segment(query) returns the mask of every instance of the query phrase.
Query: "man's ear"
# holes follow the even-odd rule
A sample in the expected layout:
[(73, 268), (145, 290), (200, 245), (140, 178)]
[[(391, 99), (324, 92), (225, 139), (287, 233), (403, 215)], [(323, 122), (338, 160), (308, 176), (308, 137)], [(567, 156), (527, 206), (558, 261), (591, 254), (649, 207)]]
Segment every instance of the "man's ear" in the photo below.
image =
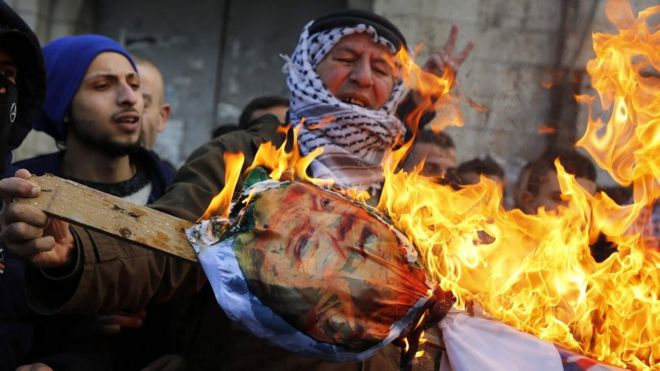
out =
[(171, 105), (168, 103), (164, 103), (160, 108), (160, 120), (159, 124), (157, 128), (157, 132), (161, 132), (165, 130), (167, 122), (168, 121), (171, 114)]

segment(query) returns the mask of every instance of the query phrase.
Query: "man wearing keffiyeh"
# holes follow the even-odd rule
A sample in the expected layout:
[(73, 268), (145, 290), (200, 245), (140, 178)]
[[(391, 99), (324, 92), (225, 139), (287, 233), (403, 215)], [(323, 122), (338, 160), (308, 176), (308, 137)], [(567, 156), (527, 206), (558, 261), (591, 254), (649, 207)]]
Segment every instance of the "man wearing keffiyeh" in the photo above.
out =
[(294, 124), (302, 120), (303, 124), (299, 138), (302, 153), (307, 154), (316, 148), (324, 147), (323, 153), (311, 166), (312, 174), (318, 178), (333, 179), (336, 185), (343, 188), (374, 189), (382, 180), (382, 171), (379, 165), (385, 150), (391, 147), (396, 139), (405, 133), (405, 127), (395, 115), (396, 108), (406, 91), (398, 78), (397, 67), (393, 57), (400, 47), (405, 47), (405, 39), (382, 37), (374, 26), (364, 23), (348, 26), (338, 26), (309, 33), (315, 22), (310, 22), (304, 29), (297, 47), (286, 65), (288, 76), (287, 82), (291, 93), (289, 119)]
[[(398, 350), (383, 350), (364, 363), (336, 364), (298, 355), (272, 346), (238, 329), (228, 321), (206, 286), (207, 281), (199, 266), (141, 248), (120, 240), (52, 218), (26, 203), (11, 203), (3, 213), (6, 224), (1, 237), (10, 251), (38, 268), (28, 272), (28, 301), (37, 312), (47, 314), (70, 312), (137, 312), (150, 303), (157, 303), (185, 293), (199, 292), (192, 313), (187, 313), (182, 341), (186, 346), (183, 350), (188, 360), (187, 369), (261, 370), (398, 370)], [(394, 113), (405, 94), (394, 58), (395, 52), (408, 47), (402, 33), (386, 19), (369, 12), (347, 10), (318, 18), (305, 27), (295, 50), (286, 63), (291, 100), (288, 121), (294, 124), (305, 119), (299, 137), (301, 150), (305, 154), (323, 145), (325, 153), (311, 165), (312, 176), (334, 179), (338, 186), (377, 190), (380, 179), (377, 168), (384, 151), (396, 143), (407, 129)], [(180, 170), (168, 192), (150, 207), (193, 222), (203, 214), (212, 199), (224, 186), (225, 165), (222, 159), (226, 152), (242, 152), (247, 164), (251, 163), (258, 147), (266, 141), (280, 146), (285, 138), (279, 122), (270, 115), (265, 117), (244, 131), (235, 131), (215, 139), (193, 152)], [(445, 50), (431, 56), (425, 68), (439, 74), (445, 66), (456, 68), (468, 55), (471, 44), (456, 57), (452, 56), (457, 33), (454, 27)], [(0, 194), (5, 197), (35, 197), (39, 192), (27, 179), (30, 175), (22, 169), (15, 177), (0, 182)], [(70, 236), (55, 240), (52, 229)], [(428, 357), (438, 356), (428, 351)]]
[[(293, 124), (303, 122), (299, 138), (300, 148), (304, 155), (319, 147), (323, 147), (323, 152), (311, 165), (312, 175), (317, 178), (332, 179), (338, 187), (374, 191), (382, 184), (382, 170), (379, 166), (384, 152), (404, 136), (406, 128), (396, 115), (397, 108), (407, 92), (403, 85), (394, 56), (402, 48), (407, 48), (406, 40), (397, 28), (387, 20), (369, 13), (352, 10), (332, 14), (309, 23), (302, 32), (297, 47), (285, 66), (285, 70), (288, 74), (287, 82), (291, 95), (289, 119)], [(426, 68), (442, 70), (440, 64), (454, 63), (453, 59), (440, 60), (438, 53), (427, 64)], [(455, 29), (451, 34), (455, 42)]]

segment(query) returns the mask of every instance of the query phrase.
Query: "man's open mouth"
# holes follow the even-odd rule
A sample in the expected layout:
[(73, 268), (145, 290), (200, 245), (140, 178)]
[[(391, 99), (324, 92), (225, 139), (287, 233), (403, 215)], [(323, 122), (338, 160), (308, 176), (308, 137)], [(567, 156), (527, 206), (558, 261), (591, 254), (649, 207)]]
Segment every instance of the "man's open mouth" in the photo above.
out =
[(127, 117), (117, 120), (116, 122), (124, 124), (133, 124), (137, 122), (138, 120), (138, 118), (134, 117)]
[(343, 102), (346, 103), (359, 106), (364, 108), (365, 106), (366, 108), (366, 104), (362, 101), (354, 98), (349, 97), (347, 98), (342, 99)]
[(134, 124), (138, 122), (139, 122), (140, 116), (136, 113), (123, 113), (125, 114), (116, 115), (114, 118), (114, 122), (121, 124)]

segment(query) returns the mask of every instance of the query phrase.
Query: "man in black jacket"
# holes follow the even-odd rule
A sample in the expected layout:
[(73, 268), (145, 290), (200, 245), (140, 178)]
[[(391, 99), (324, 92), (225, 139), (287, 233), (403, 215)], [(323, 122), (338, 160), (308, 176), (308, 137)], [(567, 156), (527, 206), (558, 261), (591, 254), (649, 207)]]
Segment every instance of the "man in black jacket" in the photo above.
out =
[(31, 129), (33, 121), (41, 111), (45, 97), (46, 81), (44, 64), (40, 46), (36, 36), (23, 20), (6, 4), (0, 0), (0, 153), (2, 157), (0, 164), (0, 169), (4, 175), (14, 175), (5, 170), (11, 161), (11, 150), (16, 149)]
[[(0, 157), (0, 172), (3, 177), (13, 175), (14, 171), (10, 166), (12, 156), (11, 151), (17, 148), (31, 129), (33, 121), (41, 111), (45, 96), (45, 70), (40, 46), (36, 36), (23, 20), (4, 2), (0, 1)], [(29, 318), (22, 316), (27, 310), (23, 297), (22, 285), (18, 288), (17, 283), (22, 282), (23, 266), (19, 261), (9, 258), (5, 259), (4, 246), (0, 244), (0, 370), (14, 369), (20, 360), (27, 352), (32, 341), (33, 328)]]

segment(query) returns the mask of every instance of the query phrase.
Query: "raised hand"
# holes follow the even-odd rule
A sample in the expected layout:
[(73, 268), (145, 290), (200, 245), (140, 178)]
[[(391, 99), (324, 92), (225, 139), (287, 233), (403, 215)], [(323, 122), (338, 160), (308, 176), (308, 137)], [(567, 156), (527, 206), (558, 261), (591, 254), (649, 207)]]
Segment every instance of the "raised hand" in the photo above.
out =
[(465, 46), (461, 52), (456, 55), (454, 55), (459, 29), (458, 25), (452, 25), (449, 37), (444, 47), (439, 51), (431, 55), (424, 65), (424, 69), (439, 76), (442, 75), (445, 68), (449, 68), (456, 72), (460, 66), (467, 58), (474, 47), (474, 43), (471, 41)]

